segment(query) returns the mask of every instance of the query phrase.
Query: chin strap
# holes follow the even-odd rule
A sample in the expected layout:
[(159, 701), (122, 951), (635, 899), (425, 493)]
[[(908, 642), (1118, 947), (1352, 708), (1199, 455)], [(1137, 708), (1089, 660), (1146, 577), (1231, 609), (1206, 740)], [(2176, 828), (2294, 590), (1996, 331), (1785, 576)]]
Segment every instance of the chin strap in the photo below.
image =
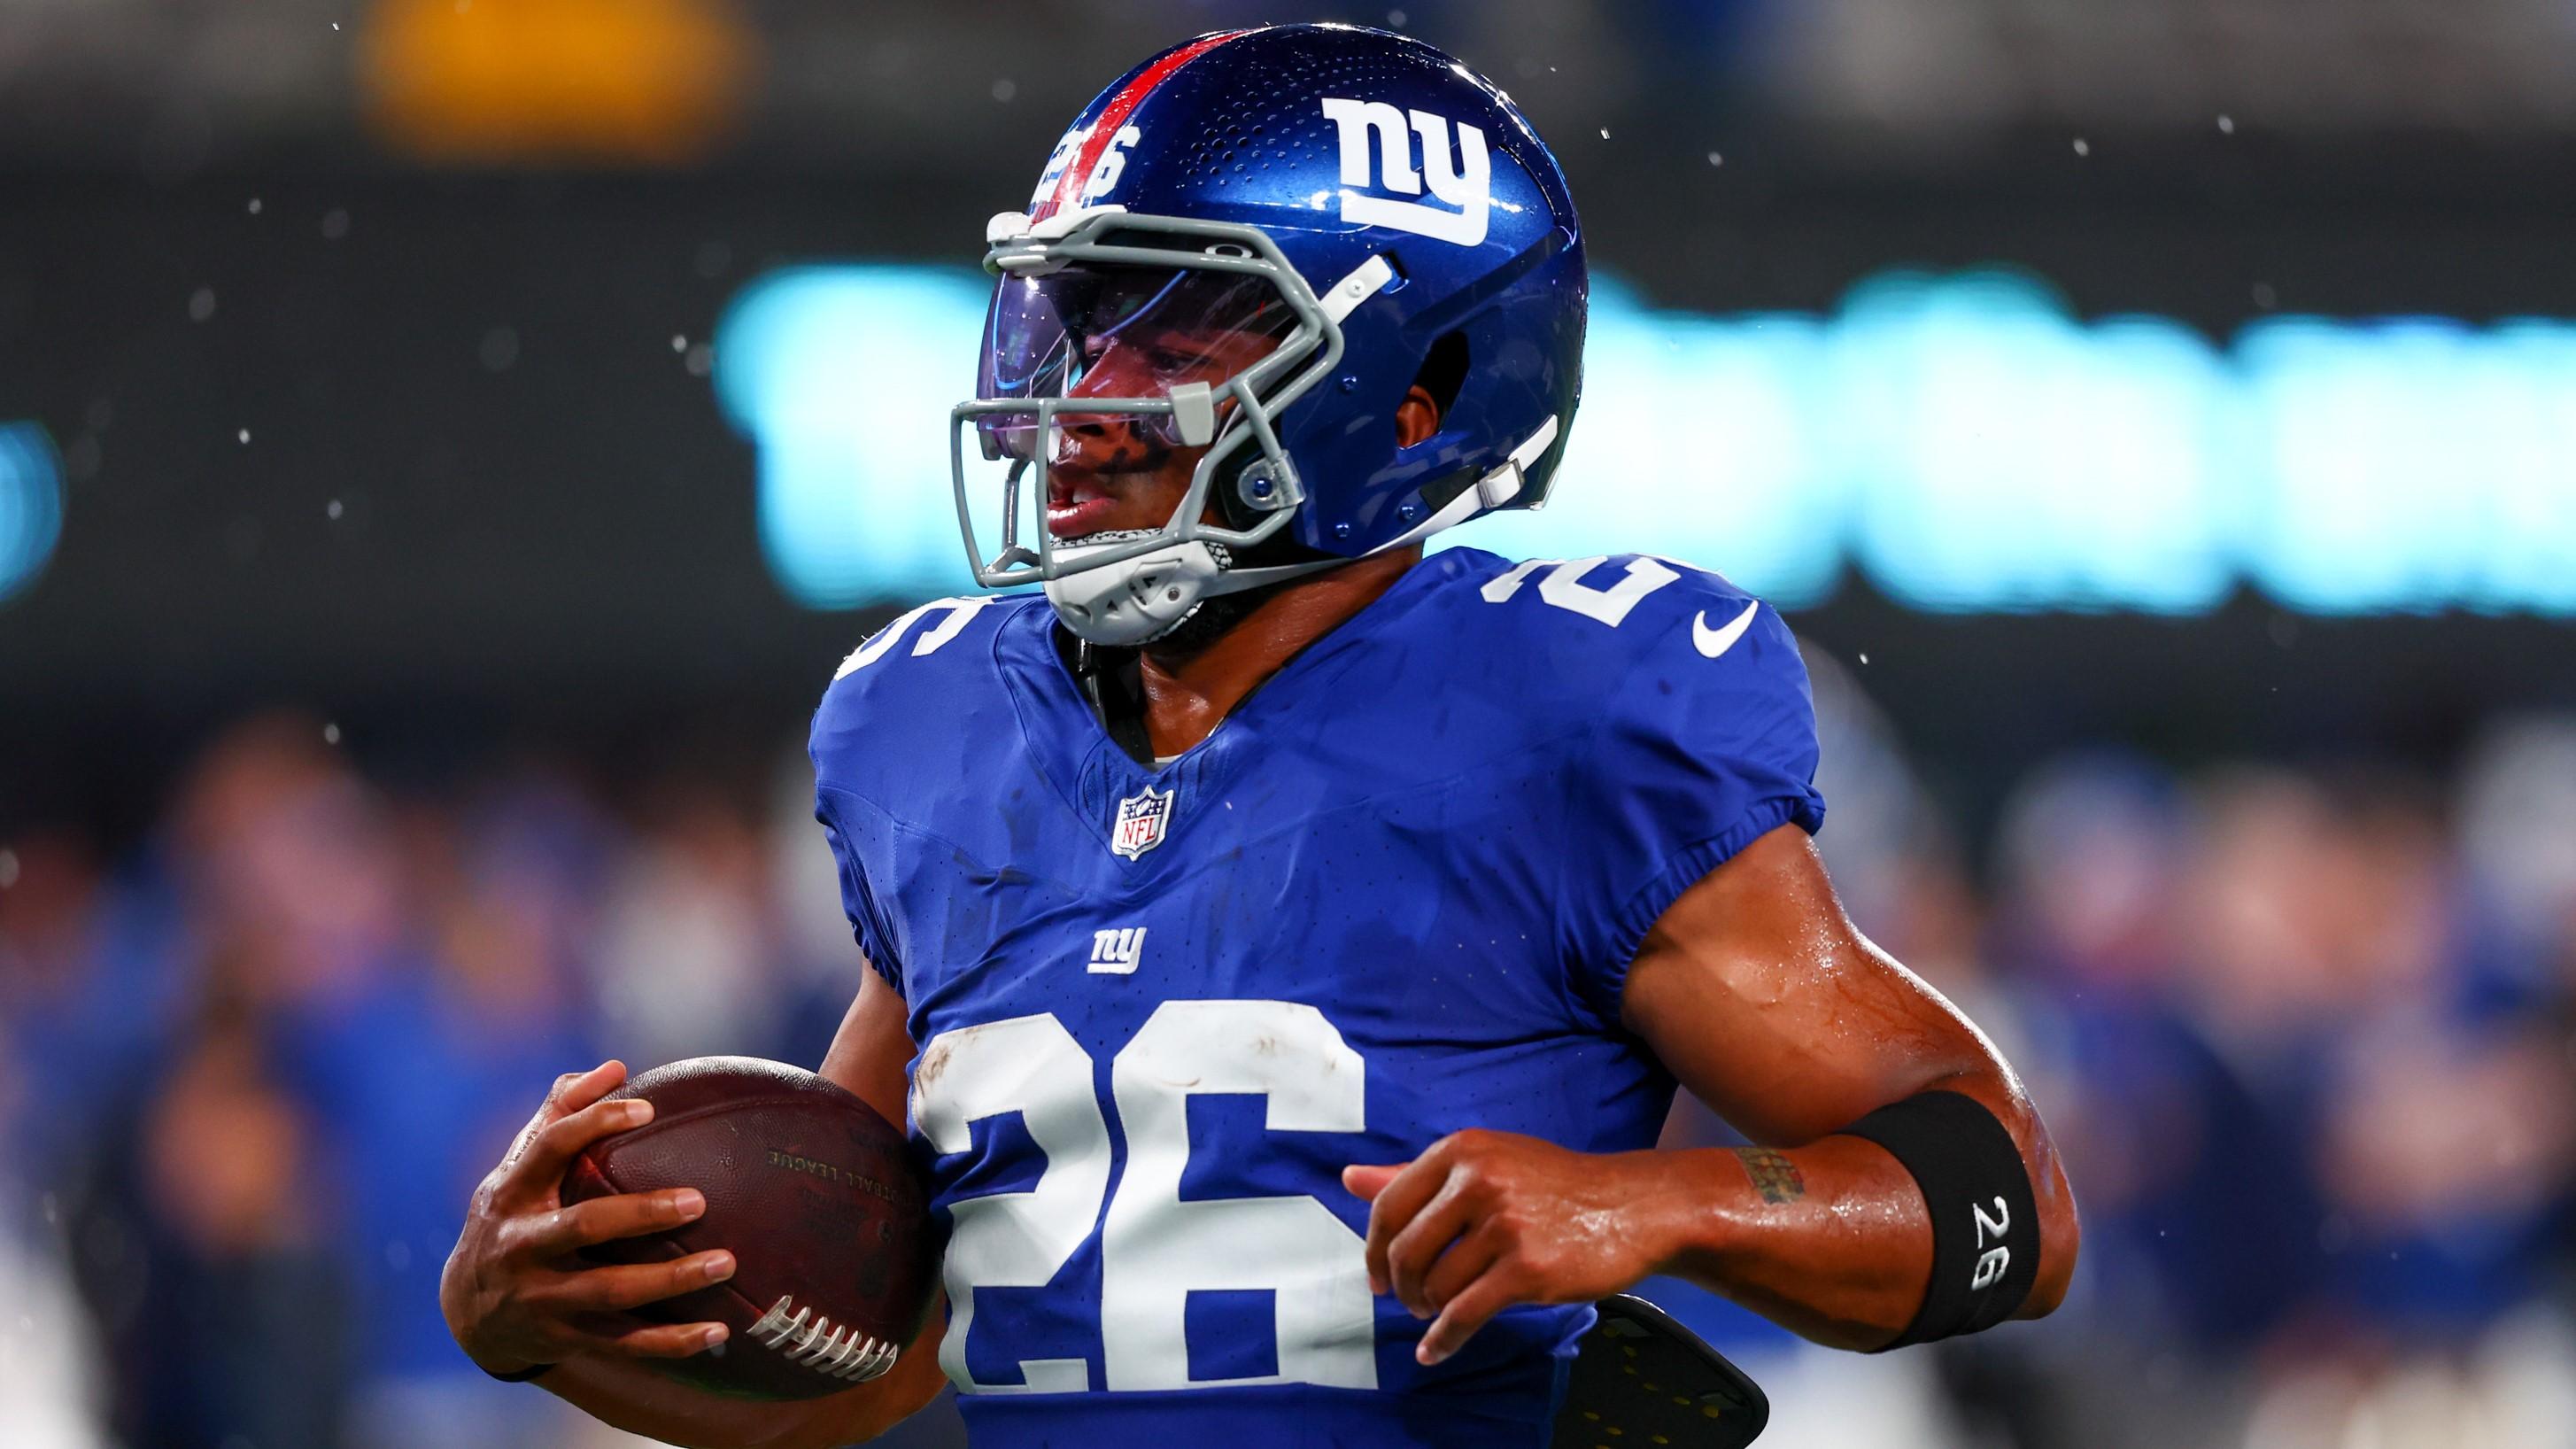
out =
[(1560, 430), (1560, 419), (1553, 415), (1508, 455), (1505, 461), (1476, 480), (1418, 525), (1374, 552), (1404, 547), (1516, 499), (1527, 485), (1527, 473), (1555, 442)]

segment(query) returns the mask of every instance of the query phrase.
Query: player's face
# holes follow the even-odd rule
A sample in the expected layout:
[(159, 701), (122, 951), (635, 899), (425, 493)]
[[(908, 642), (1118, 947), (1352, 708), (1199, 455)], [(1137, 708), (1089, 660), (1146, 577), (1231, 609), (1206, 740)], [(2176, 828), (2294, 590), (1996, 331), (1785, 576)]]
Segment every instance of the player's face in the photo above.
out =
[[(1068, 414), (1060, 414), (1050, 457), (1046, 526), (1059, 541), (1112, 531), (1158, 529), (1173, 517), (1207, 448), (1180, 446), (1158, 418), (1130, 413)], [(1192, 382), (1219, 387), (1257, 362), (1278, 345), (1274, 334), (1220, 328), (1129, 326), (1109, 336), (1083, 339), (1081, 376), (1067, 392), (1070, 397), (1155, 397)], [(1220, 434), (1234, 405), (1222, 397), (1216, 406)]]

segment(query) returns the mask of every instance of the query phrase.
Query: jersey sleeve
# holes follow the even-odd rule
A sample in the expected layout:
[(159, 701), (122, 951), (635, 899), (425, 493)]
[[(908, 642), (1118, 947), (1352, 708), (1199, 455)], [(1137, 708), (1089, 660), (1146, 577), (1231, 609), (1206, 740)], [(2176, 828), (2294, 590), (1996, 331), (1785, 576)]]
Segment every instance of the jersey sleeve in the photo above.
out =
[(904, 986), (902, 959), (894, 930), (872, 887), (868, 862), (885, 859), (886, 821), (865, 792), (872, 762), (880, 757), (883, 731), (873, 727), (883, 708), (867, 685), (846, 666), (823, 697), (812, 722), (808, 749), (816, 775), (815, 813), (832, 853), (843, 909), (866, 961), (900, 992)]
[(818, 788), (816, 814), (834, 857), (841, 900), (858, 945), (868, 963), (900, 993), (905, 989), (901, 961), (893, 943), (893, 936), (870, 891), (864, 869), (841, 821), (843, 806), (829, 786)]
[(1770, 606), (1746, 601), (1736, 607), (1753, 612), (1745, 628), (1712, 659), (1704, 654), (1724, 631), (1708, 628), (1727, 616), (1714, 610), (1700, 616), (1698, 649), (1689, 635), (1634, 662), (1615, 686), (1570, 767), (1560, 931), (1579, 995), (1606, 1021), (1615, 1021), (1629, 966), (1654, 923), (1683, 892), (1763, 834), (1789, 823), (1812, 833), (1821, 827), (1825, 802), (1813, 784), (1819, 753), (1808, 677), (1789, 627)]

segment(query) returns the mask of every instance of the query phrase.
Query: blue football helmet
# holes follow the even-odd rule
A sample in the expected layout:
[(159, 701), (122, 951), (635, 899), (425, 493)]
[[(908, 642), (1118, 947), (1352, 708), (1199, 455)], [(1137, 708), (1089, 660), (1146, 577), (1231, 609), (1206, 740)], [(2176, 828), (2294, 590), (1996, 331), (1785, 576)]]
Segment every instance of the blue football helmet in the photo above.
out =
[[(1161, 53), (1109, 86), (1082, 113), (1051, 153), (1028, 209), (991, 219), (986, 267), (996, 275), (976, 398), (952, 410), (952, 481), (971, 566), (987, 588), (1042, 583), (1066, 627), (1097, 644), (1139, 644), (1177, 627), (1203, 600), (1408, 545), (1490, 509), (1540, 507), (1577, 408), (1588, 285), (1579, 225), (1557, 161), (1506, 94), (1442, 51), (1398, 34), (1341, 25), (1297, 24), (1208, 34)], [(1129, 427), (1165, 447), (1205, 448), (1186, 497), (1163, 527), (1054, 540), (1043, 523), (1049, 469), (1069, 420)], [(1221, 381), (1155, 381), (1152, 369), (1093, 365), (1122, 333), (1166, 324), (1254, 339)], [(969, 474), (977, 459), (1002, 477), (1001, 549), (988, 556), (977, 538)], [(1437, 432), (1399, 448), (1395, 411), (1417, 382), (1444, 393)], [(1037, 544), (1021, 541), (1024, 506)]]

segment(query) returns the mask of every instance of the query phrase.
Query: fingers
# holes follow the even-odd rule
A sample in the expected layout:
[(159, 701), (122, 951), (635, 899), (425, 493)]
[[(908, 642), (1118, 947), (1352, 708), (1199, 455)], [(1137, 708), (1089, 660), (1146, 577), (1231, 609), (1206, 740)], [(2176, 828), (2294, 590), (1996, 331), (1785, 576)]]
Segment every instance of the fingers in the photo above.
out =
[(1386, 1165), (1353, 1165), (1344, 1167), (1341, 1180), (1346, 1190), (1365, 1201), (1373, 1201), (1407, 1164)]
[(699, 1218), (706, 1211), (703, 1195), (692, 1188), (645, 1193), (630, 1193), (597, 1198), (530, 1218), (529, 1224), (510, 1246), (524, 1259), (550, 1260), (596, 1244), (668, 1230)]
[[(1461, 1173), (1447, 1173), (1435, 1195), (1413, 1218), (1387, 1241), (1382, 1269), (1387, 1289), (1418, 1318), (1431, 1318), (1441, 1307), (1425, 1293), (1425, 1280), (1452, 1243), (1471, 1226), (1474, 1211)], [(1375, 1241), (1376, 1218), (1373, 1212), (1371, 1242)]]
[(1387, 1252), (1392, 1241), (1439, 1192), (1448, 1175), (1447, 1163), (1436, 1150), (1402, 1167), (1373, 1196), (1366, 1245), (1366, 1265), (1372, 1293), (1389, 1292), (1390, 1276)]
[(561, 1116), (591, 1104), (623, 1083), (625, 1072), (622, 1062), (612, 1059), (584, 1072), (562, 1074), (551, 1084), (537, 1111), (515, 1141), (507, 1160), (515, 1160), (535, 1133)]
[(730, 1332), (724, 1324), (708, 1322), (680, 1325), (649, 1325), (636, 1327), (601, 1341), (599, 1346), (604, 1351), (635, 1358), (686, 1358), (707, 1350), (725, 1341)]
[(668, 1263), (592, 1267), (562, 1274), (543, 1291), (543, 1296), (555, 1305), (572, 1312), (612, 1312), (629, 1310), (701, 1289), (730, 1278), (737, 1267), (732, 1254), (720, 1250), (688, 1256)]
[(1427, 1366), (1437, 1364), (1458, 1351), (1474, 1333), (1502, 1309), (1527, 1297), (1512, 1285), (1503, 1271), (1488, 1271), (1452, 1298), (1424, 1335), (1416, 1350), (1417, 1361)]
[[(553, 1189), (578, 1153), (598, 1139), (642, 1126), (653, 1118), (652, 1104), (635, 1098), (606, 1101), (594, 1100), (540, 1128), (528, 1141), (518, 1160), (506, 1170), (505, 1190), (521, 1191)], [(569, 1091), (555, 1104), (558, 1108), (575, 1097)]]
[(1508, 1235), (1485, 1225), (1475, 1225), (1448, 1246), (1424, 1277), (1419, 1296), (1436, 1313), (1444, 1310), (1463, 1290), (1504, 1258), (1508, 1243)]

